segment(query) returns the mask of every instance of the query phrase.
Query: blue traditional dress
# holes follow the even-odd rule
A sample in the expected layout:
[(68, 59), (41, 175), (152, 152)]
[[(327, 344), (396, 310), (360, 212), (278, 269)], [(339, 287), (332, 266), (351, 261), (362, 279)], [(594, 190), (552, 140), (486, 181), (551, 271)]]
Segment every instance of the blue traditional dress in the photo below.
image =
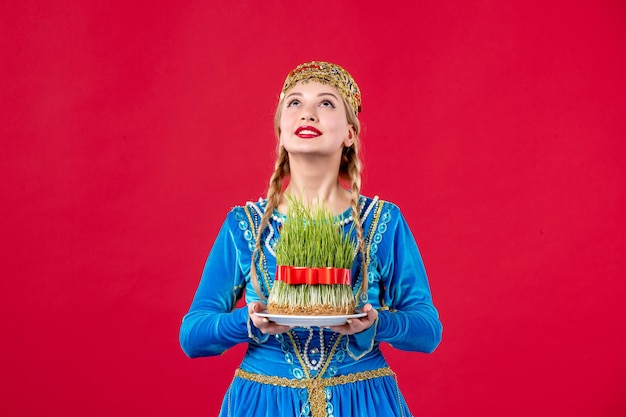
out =
[[(441, 341), (442, 326), (433, 303), (425, 270), (417, 245), (405, 220), (397, 206), (379, 199), (360, 196), (361, 220), (365, 234), (368, 269), (365, 279), (369, 282), (366, 301), (378, 310), (378, 320), (372, 327), (356, 335), (344, 336), (327, 328), (294, 328), (287, 332), (272, 336), (262, 334), (250, 321), (247, 307), (235, 308), (236, 303), (245, 291), (246, 302), (260, 301), (250, 281), (250, 260), (259, 226), (267, 201), (263, 200), (232, 209), (227, 216), (207, 260), (200, 283), (188, 313), (183, 318), (180, 333), (180, 345), (189, 357), (215, 356), (239, 343), (248, 343), (248, 349), (225, 396), (220, 415), (224, 417), (287, 416), (337, 417), (360, 416), (411, 416), (393, 373), (389, 368), (379, 348), (380, 342), (386, 342), (398, 349), (431, 353)], [(274, 250), (284, 218), (277, 210), (262, 235), (263, 248), (255, 265), (262, 291), (267, 298), (274, 281), (276, 262)], [(354, 294), (358, 294), (362, 282), (361, 255), (357, 254), (352, 271)], [(347, 233), (355, 233), (351, 225), (351, 209), (336, 217)]]

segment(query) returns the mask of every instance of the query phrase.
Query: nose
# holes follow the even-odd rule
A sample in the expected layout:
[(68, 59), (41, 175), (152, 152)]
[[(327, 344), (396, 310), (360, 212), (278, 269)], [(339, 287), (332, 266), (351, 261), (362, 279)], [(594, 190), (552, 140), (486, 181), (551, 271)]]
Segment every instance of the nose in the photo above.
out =
[(317, 120), (315, 110), (310, 107), (307, 107), (303, 108), (302, 113), (300, 119), (303, 121), (315, 121)]

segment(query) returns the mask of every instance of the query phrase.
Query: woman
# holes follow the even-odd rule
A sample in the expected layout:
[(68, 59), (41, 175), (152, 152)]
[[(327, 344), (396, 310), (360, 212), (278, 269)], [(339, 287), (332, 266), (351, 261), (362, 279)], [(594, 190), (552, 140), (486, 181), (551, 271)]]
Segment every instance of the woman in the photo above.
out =
[[(266, 198), (231, 209), (210, 253), (192, 305), (182, 321), (180, 340), (184, 352), (191, 357), (218, 355), (238, 343), (248, 343), (247, 352), (224, 399), (220, 416), (411, 416), (395, 378), (378, 347), (381, 342), (388, 342), (398, 349), (431, 353), (440, 342), (442, 327), (432, 300), (423, 263), (411, 231), (397, 206), (379, 199), (360, 196), (359, 124), (358, 115), (361, 109), (361, 92), (350, 74), (338, 65), (325, 62), (309, 62), (299, 66), (289, 73), (282, 89), (275, 119), (278, 142), (278, 156)], [(353, 233), (356, 243), (352, 286), (364, 316), (330, 328), (290, 328), (254, 314), (262, 311), (274, 281), (276, 263), (274, 250), (289, 201), (288, 195), (306, 203), (324, 200), (346, 233)], [(236, 309), (234, 304), (245, 293), (247, 307)]]

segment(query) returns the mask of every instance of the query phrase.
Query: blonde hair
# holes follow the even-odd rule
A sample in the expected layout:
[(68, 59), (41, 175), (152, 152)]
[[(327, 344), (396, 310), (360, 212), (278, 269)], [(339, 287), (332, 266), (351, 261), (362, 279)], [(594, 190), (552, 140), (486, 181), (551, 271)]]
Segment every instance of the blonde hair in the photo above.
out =
[[(359, 136), (361, 129), (360, 122), (353, 108), (344, 97), (342, 97), (346, 111), (347, 122), (355, 128), (355, 139), (351, 147), (344, 147), (338, 174), (338, 178), (350, 184), (351, 196), (351, 209), (357, 237), (357, 248), (362, 258), (361, 268), (362, 280), (358, 301), (365, 300), (368, 288), (368, 280), (367, 271), (368, 259), (366, 255), (366, 249), (364, 232), (360, 219), (360, 207), (359, 202), (361, 186), (361, 176), (362, 166), (359, 154)], [(267, 204), (258, 228), (255, 245), (251, 258), (250, 270), (251, 280), (257, 294), (261, 299), (265, 299), (260, 287), (256, 270), (255, 262), (256, 256), (262, 254), (262, 241), (261, 237), (264, 230), (268, 225), (274, 210), (278, 207), (285, 179), (290, 175), (288, 152), (279, 143), (274, 170), (270, 178), (267, 194)], [(280, 102), (275, 113), (274, 124), (275, 132), (278, 139), (280, 138), (280, 120), (282, 112), (282, 107)]]

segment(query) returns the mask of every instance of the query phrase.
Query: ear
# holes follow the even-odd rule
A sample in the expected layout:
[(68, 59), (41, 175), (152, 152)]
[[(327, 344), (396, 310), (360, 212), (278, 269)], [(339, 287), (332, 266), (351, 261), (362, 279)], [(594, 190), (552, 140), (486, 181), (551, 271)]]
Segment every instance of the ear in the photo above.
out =
[(349, 125), (349, 128), (347, 136), (345, 140), (344, 141), (344, 146), (349, 147), (355, 142), (356, 138), (356, 130), (353, 125)]

